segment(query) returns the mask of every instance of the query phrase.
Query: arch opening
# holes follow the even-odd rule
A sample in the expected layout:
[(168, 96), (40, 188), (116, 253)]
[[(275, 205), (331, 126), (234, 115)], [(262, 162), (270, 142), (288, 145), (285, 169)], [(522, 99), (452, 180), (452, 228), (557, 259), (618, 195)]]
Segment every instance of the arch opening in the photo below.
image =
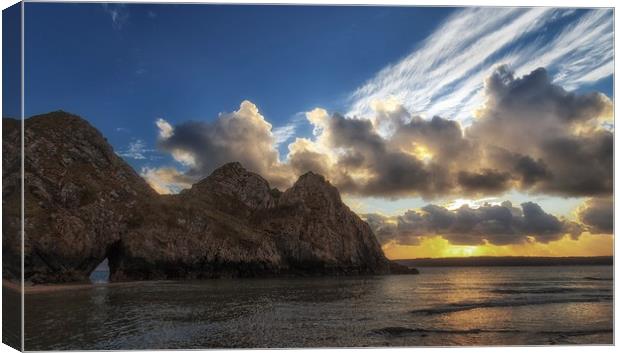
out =
[(89, 278), (91, 283), (95, 284), (110, 283), (110, 274), (109, 261), (107, 257), (90, 273)]

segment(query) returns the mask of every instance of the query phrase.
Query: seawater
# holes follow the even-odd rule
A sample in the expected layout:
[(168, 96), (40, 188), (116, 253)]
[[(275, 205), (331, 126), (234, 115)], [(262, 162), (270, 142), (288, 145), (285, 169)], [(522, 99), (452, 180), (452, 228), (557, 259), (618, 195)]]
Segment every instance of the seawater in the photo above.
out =
[(102, 284), (89, 288), (27, 294), (25, 320), (26, 350), (99, 349), (147, 349), (257, 347), (326, 347), (496, 345), (599, 344), (613, 344), (613, 269), (609, 266), (577, 266), (573, 267), (476, 267), (420, 268), (421, 275), (398, 275), (367, 277), (286, 278), (278, 279), (243, 279), (169, 282), (148, 282), (110, 285)]

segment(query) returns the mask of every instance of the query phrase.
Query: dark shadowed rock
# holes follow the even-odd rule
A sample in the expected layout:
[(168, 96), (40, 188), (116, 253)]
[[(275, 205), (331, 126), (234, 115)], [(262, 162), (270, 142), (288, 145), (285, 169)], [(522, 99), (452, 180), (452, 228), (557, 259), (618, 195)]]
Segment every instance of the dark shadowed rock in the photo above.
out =
[(398, 263), (394, 261), (390, 261), (390, 273), (393, 274), (419, 274), (419, 270), (415, 268), (409, 267)]
[(284, 258), (287, 268), (295, 272), (318, 271), (322, 273), (359, 274), (389, 273), (389, 266), (377, 240), (367, 223), (363, 221), (342, 202), (338, 190), (321, 176), (310, 172), (301, 176), (296, 183), (279, 197), (276, 209), (261, 219), (260, 227), (275, 235), (280, 252)]
[[(25, 275), (27, 280), (40, 283), (86, 281), (90, 273), (104, 258), (108, 258), (112, 280), (127, 280), (337, 274), (382, 274), (401, 270), (387, 260), (369, 226), (342, 203), (338, 190), (320, 175), (307, 172), (289, 189), (283, 192), (273, 188), (259, 175), (246, 170), (238, 163), (229, 163), (217, 169), (209, 176), (178, 195), (157, 195), (137, 173), (115, 154), (103, 136), (85, 120), (64, 112), (55, 112), (25, 120), (25, 206), (26, 210)], [(12, 235), (2, 251), (7, 260), (19, 258), (19, 213), (10, 211), (19, 203), (19, 152), (9, 147), (19, 139), (19, 123), (4, 118), (5, 150), (12, 153), (3, 154), (3, 192), (4, 232)], [(15, 277), (19, 261), (5, 261), (4, 277)]]

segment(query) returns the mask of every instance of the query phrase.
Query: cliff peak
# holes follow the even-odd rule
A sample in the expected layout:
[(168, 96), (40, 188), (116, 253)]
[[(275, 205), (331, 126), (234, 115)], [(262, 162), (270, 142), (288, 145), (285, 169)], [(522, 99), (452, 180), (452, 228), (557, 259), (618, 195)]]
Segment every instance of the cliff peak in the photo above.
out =
[(298, 180), (307, 179), (317, 179), (315, 180), (326, 182), (326, 178), (322, 175), (317, 173), (311, 172), (313, 171), (309, 171), (299, 176)]
[(240, 162), (231, 162), (221, 166), (213, 171), (210, 175), (192, 186), (190, 190), (190, 194), (197, 194), (212, 195), (222, 195), (239, 199), (247, 206), (253, 209), (268, 208), (275, 206), (275, 201), (272, 195), (270, 186), (268, 182), (258, 174), (251, 172), (244, 168)]
[(317, 192), (321, 191), (329, 194), (333, 197), (335, 197), (340, 200), (339, 192), (325, 177), (319, 174), (309, 171), (299, 177), (298, 179), (289, 190), (307, 190), (313, 192)]
[(213, 173), (218, 173), (234, 171), (235, 172), (248, 172), (248, 170), (244, 168), (242, 164), (241, 163), (237, 161), (233, 161), (225, 164), (215, 169)]

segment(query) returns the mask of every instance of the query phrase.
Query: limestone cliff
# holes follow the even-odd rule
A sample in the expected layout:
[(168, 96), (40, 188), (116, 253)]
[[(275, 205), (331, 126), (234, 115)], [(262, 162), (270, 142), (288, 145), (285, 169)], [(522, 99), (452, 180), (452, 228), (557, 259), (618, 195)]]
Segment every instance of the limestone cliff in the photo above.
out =
[[(104, 258), (108, 257), (112, 280), (126, 280), (332, 274), (385, 274), (397, 268), (387, 260), (370, 228), (341, 201), (338, 190), (320, 175), (307, 172), (289, 189), (283, 192), (270, 188), (269, 183), (259, 175), (246, 170), (238, 163), (226, 164), (178, 195), (157, 195), (137, 173), (115, 154), (103, 136), (85, 120), (64, 112), (55, 112), (25, 120), (25, 278), (34, 283), (85, 281), (90, 273)], [(3, 231), (9, 240), (4, 246), (5, 266), (4, 277), (16, 276), (18, 261), (9, 261), (19, 257), (19, 212), (8, 212), (19, 205), (19, 169), (15, 149), (5, 148), (3, 182)], [(19, 123), (4, 118), (5, 147), (18, 140)]]

